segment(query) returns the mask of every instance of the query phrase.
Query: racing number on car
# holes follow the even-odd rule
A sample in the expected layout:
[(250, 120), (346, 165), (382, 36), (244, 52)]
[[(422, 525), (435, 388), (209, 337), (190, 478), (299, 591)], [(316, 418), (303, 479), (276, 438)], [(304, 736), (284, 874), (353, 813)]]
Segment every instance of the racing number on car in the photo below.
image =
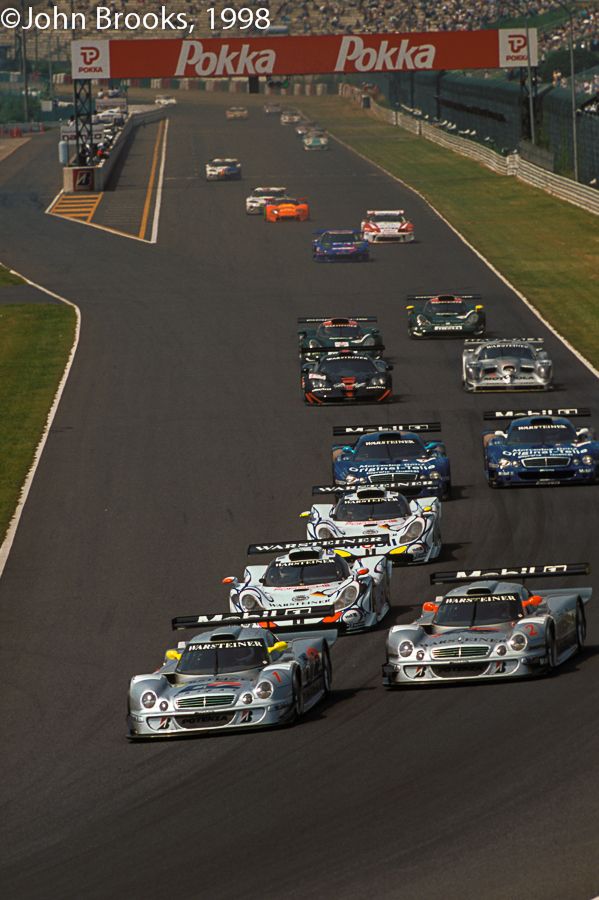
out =
[(538, 631), (534, 624), (530, 623), (525, 623), (524, 628), (530, 637), (534, 637), (538, 635)]

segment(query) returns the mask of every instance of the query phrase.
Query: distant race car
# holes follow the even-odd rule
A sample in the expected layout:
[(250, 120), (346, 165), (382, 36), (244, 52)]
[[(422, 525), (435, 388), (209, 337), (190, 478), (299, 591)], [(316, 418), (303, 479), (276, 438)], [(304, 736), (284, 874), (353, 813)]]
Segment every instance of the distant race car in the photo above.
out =
[(583, 647), (586, 635), (585, 604), (591, 599), (592, 589), (583, 587), (530, 591), (518, 582), (525, 578), (588, 574), (587, 564), (565, 564), (484, 569), (432, 574), (431, 584), (461, 582), (461, 586), (453, 589), (445, 596), (424, 604), (421, 616), (410, 625), (397, 625), (390, 629), (387, 641), (387, 661), (383, 667), (383, 684), (388, 687), (475, 680), (521, 678), (553, 671)]
[(363, 323), (368, 324), (377, 322), (377, 318), (373, 316), (358, 316), (349, 318), (341, 317), (306, 317), (298, 318), (298, 324), (307, 326), (312, 325), (318, 327), (304, 328), (298, 333), (300, 356), (305, 359), (317, 359), (323, 352), (336, 349), (349, 348), (367, 351), (369, 355), (379, 358), (385, 349), (379, 329), (372, 327), (363, 327)]
[(264, 209), (265, 220), (269, 222), (292, 221), (308, 221), (310, 214), (309, 205), (305, 199), (295, 199), (288, 197), (281, 197), (266, 202)]
[(552, 363), (547, 352), (543, 350), (543, 338), (501, 338), (495, 339), (465, 340), (462, 358), (462, 381), (464, 389), (471, 392), (486, 391), (550, 390), (552, 386)]
[(216, 158), (208, 162), (205, 167), (206, 179), (210, 181), (217, 180), (237, 180), (241, 179), (242, 166), (238, 160), (233, 158)]
[(230, 586), (230, 607), (232, 611), (257, 612), (262, 609), (284, 609), (309, 606), (312, 614), (317, 613), (320, 605), (334, 610), (323, 621), (346, 631), (361, 631), (375, 626), (386, 614), (389, 608), (391, 564), (380, 550), (388, 545), (388, 535), (374, 535), (367, 549), (357, 538), (347, 537), (338, 540), (294, 542), (278, 542), (250, 545), (248, 554), (278, 554), (267, 566), (247, 566), (241, 580), (230, 576), (222, 581)]
[(258, 614), (213, 614), (173, 618), (173, 630), (192, 629), (199, 633), (166, 652), (163, 664), (154, 673), (132, 677), (129, 692), (127, 721), (130, 739), (159, 739), (199, 733), (269, 726), (293, 722), (331, 692), (332, 670), (329, 648), (339, 632), (324, 623), (324, 608), (312, 615), (308, 606), (285, 613), (280, 610), (263, 610)]
[(154, 102), (157, 105), (163, 106), (172, 105), (176, 105), (178, 101), (174, 97), (166, 95), (156, 95)]
[(373, 534), (387, 534), (389, 538), (389, 549), (384, 553), (394, 565), (428, 562), (438, 557), (441, 550), (441, 504), (435, 496), (410, 501), (392, 486), (377, 485), (339, 486), (325, 485), (312, 487), (312, 493), (320, 496), (331, 493), (339, 495), (335, 503), (315, 504), (300, 516), (307, 518), (307, 536), (311, 539), (340, 539), (345, 536), (362, 537), (366, 548)]
[(311, 405), (320, 405), (333, 402), (341, 403), (356, 402), (383, 402), (392, 400), (392, 377), (390, 373), (393, 366), (381, 359), (376, 359), (363, 351), (353, 350), (330, 351), (316, 360), (307, 359), (302, 364), (301, 386), (305, 401)]
[(547, 486), (582, 484), (595, 484), (599, 479), (599, 444), (592, 429), (588, 428), (576, 429), (570, 420), (571, 416), (590, 416), (590, 410), (583, 408), (566, 409), (528, 410), (509, 410), (485, 412), (484, 418), (491, 421), (512, 420), (506, 431), (492, 431), (483, 433), (483, 450), (486, 476), (491, 487), (506, 487), (540, 485)]
[(268, 102), (263, 105), (263, 110), (266, 115), (281, 115), (282, 111), (282, 106), (278, 103), (274, 103)]
[(267, 202), (285, 196), (287, 192), (286, 187), (279, 186), (277, 187), (266, 187), (262, 186), (254, 189), (246, 199), (246, 213), (250, 215), (264, 214), (264, 208)]
[(408, 328), (411, 338), (467, 336), (480, 336), (485, 333), (486, 321), (483, 305), (478, 302), (481, 298), (478, 294), (442, 294), (438, 295), (408, 295)]
[(227, 109), (225, 113), (226, 119), (231, 120), (247, 119), (249, 115), (248, 109), (246, 107), (238, 106), (234, 106)]
[(312, 132), (309, 132), (303, 137), (302, 142), (304, 150), (308, 151), (329, 150), (330, 148), (328, 136)]
[(281, 114), (280, 121), (282, 125), (298, 124), (301, 120), (301, 115), (297, 111), (293, 110), (283, 110)]
[(341, 260), (358, 261), (369, 261), (369, 243), (361, 238), (360, 232), (354, 229), (337, 229), (335, 230), (320, 230), (313, 233), (318, 237), (312, 242), (313, 258), (317, 261), (337, 261)]
[(419, 434), (441, 431), (440, 422), (359, 426), (333, 426), (334, 436), (349, 435), (358, 436), (354, 444), (334, 444), (332, 450), (333, 479), (335, 483), (348, 486), (367, 483), (393, 485), (408, 496), (425, 497), (434, 495), (441, 499), (448, 499), (451, 492), (451, 480), (450, 465), (444, 444), (439, 441), (424, 441)]
[(406, 217), (403, 210), (369, 210), (361, 224), (361, 232), (364, 239), (371, 243), (390, 242), (413, 242), (415, 237), (414, 226)]
[(303, 138), (307, 133), (311, 131), (316, 127), (316, 123), (310, 121), (304, 120), (299, 123), (295, 128), (295, 132), (299, 137)]

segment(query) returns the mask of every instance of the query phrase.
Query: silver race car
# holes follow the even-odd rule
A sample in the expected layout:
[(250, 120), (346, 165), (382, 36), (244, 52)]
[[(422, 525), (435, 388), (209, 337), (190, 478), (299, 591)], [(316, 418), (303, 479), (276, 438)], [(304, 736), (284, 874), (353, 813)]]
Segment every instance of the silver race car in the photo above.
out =
[(217, 614), (173, 618), (173, 629), (203, 629), (188, 641), (178, 643), (177, 647), (167, 650), (162, 665), (154, 673), (134, 676), (130, 683), (127, 719), (130, 739), (164, 738), (207, 732), (278, 725), (294, 721), (330, 693), (332, 674), (329, 647), (337, 637), (337, 631), (323, 625), (323, 609), (314, 614), (309, 607), (283, 613), (279, 610), (266, 610), (257, 615), (247, 613), (243, 615)]
[(466, 391), (487, 391), (550, 390), (552, 386), (552, 362), (547, 352), (543, 348), (543, 338), (503, 338), (499, 339), (465, 339), (462, 360), (462, 384)]
[(249, 215), (257, 215), (264, 214), (264, 210), (267, 202), (280, 198), (285, 197), (288, 188), (281, 186), (270, 187), (266, 186), (259, 186), (252, 191), (245, 201), (246, 207), (246, 213)]
[[(366, 549), (373, 535), (387, 534), (389, 539), (389, 549), (384, 552), (387, 558), (396, 565), (415, 563), (425, 563), (438, 557), (441, 550), (441, 535), (440, 530), (441, 504), (436, 496), (432, 496), (410, 501), (399, 492), (396, 485), (362, 485), (350, 487), (339, 485), (313, 486), (312, 491), (313, 495), (336, 494), (340, 497), (334, 504), (314, 504), (310, 511), (301, 513), (301, 517), (308, 517), (307, 532), (309, 539), (341, 539), (347, 536), (362, 537)], [(417, 487), (422, 489), (422, 482), (417, 482)]]
[(432, 574), (431, 584), (459, 582), (461, 586), (453, 589), (445, 596), (424, 604), (421, 616), (410, 625), (397, 625), (390, 629), (387, 641), (387, 661), (383, 668), (383, 683), (387, 687), (488, 679), (522, 678), (552, 671), (582, 648), (586, 634), (585, 606), (592, 594), (592, 588), (555, 589), (530, 592), (519, 580), (530, 578), (588, 574), (588, 564), (548, 565), (484, 569)]
[(333, 615), (324, 620), (345, 632), (362, 631), (376, 626), (389, 610), (390, 583), (392, 564), (381, 552), (388, 544), (388, 534), (372, 535), (367, 548), (361, 539), (353, 537), (338, 539), (249, 545), (248, 554), (279, 554), (267, 565), (246, 567), (242, 579), (230, 576), (223, 579), (223, 583), (230, 585), (230, 609), (235, 612), (258, 612), (262, 609), (285, 609), (307, 603), (312, 609), (333, 606)]

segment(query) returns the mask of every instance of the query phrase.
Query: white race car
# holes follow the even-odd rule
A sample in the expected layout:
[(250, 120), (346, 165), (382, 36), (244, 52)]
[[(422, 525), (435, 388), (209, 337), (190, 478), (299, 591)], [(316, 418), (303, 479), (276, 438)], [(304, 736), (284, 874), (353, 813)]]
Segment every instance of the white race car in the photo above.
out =
[(280, 117), (280, 121), (282, 125), (298, 124), (302, 119), (301, 115), (297, 111), (293, 110), (283, 110)]
[(362, 537), (366, 549), (373, 535), (387, 534), (389, 538), (389, 549), (383, 550), (388, 559), (394, 564), (425, 563), (438, 558), (442, 546), (440, 528), (441, 504), (436, 496), (426, 497), (409, 501), (390, 485), (365, 485), (352, 488), (326, 485), (313, 487), (312, 494), (321, 495), (329, 493), (340, 495), (334, 504), (314, 504), (310, 511), (302, 513), (301, 517), (308, 517), (307, 532), (310, 539), (340, 539), (347, 536)]
[(241, 164), (237, 159), (231, 158), (216, 158), (209, 161), (205, 167), (206, 180), (237, 180), (241, 178), (242, 169)]
[(154, 103), (157, 105), (163, 106), (172, 105), (176, 105), (178, 101), (174, 97), (166, 95), (156, 95)]
[(246, 199), (246, 213), (251, 215), (256, 214), (263, 214), (266, 203), (278, 198), (286, 197), (287, 192), (287, 188), (279, 186), (277, 187), (266, 187), (262, 186), (254, 189)]
[(317, 611), (319, 604), (326, 608), (335, 607), (331, 623), (348, 631), (361, 631), (375, 626), (386, 614), (389, 609), (390, 583), (392, 564), (380, 551), (388, 544), (388, 535), (372, 536), (369, 548), (365, 549), (360, 541), (350, 537), (342, 539), (250, 545), (248, 555), (259, 553), (278, 554), (267, 566), (247, 566), (241, 581), (231, 575), (222, 581), (230, 586), (230, 611), (249, 612), (265, 609), (287, 609), (305, 606)]
[(247, 119), (249, 114), (247, 107), (235, 106), (227, 109), (225, 115), (227, 120), (232, 120)]
[(406, 217), (403, 210), (369, 210), (361, 224), (361, 230), (363, 238), (371, 243), (384, 242), (410, 242), (414, 240), (414, 226)]

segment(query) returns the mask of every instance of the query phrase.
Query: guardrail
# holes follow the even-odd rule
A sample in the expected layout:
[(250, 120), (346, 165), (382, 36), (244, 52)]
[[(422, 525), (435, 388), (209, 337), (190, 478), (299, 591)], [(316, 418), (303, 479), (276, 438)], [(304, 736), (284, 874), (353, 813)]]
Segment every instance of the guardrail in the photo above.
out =
[(65, 166), (63, 170), (63, 190), (67, 193), (75, 192), (94, 191), (99, 192), (105, 190), (113, 170), (120, 155), (125, 148), (132, 133), (139, 126), (151, 123), (165, 117), (168, 109), (160, 105), (147, 110), (134, 111), (128, 117), (122, 129), (118, 134), (111, 148), (109, 157), (102, 159), (96, 166)]
[[(448, 133), (438, 126), (423, 122), (403, 113), (383, 107), (371, 99), (369, 107), (363, 107), (366, 114), (395, 126), (400, 127), (446, 148), (479, 162), (498, 174), (513, 176), (526, 183), (599, 216), (599, 191), (589, 186), (579, 184), (565, 177), (557, 175), (523, 159), (516, 151), (504, 156), (476, 142)], [(363, 94), (359, 89), (346, 83), (339, 86), (339, 95), (361, 103)]]

